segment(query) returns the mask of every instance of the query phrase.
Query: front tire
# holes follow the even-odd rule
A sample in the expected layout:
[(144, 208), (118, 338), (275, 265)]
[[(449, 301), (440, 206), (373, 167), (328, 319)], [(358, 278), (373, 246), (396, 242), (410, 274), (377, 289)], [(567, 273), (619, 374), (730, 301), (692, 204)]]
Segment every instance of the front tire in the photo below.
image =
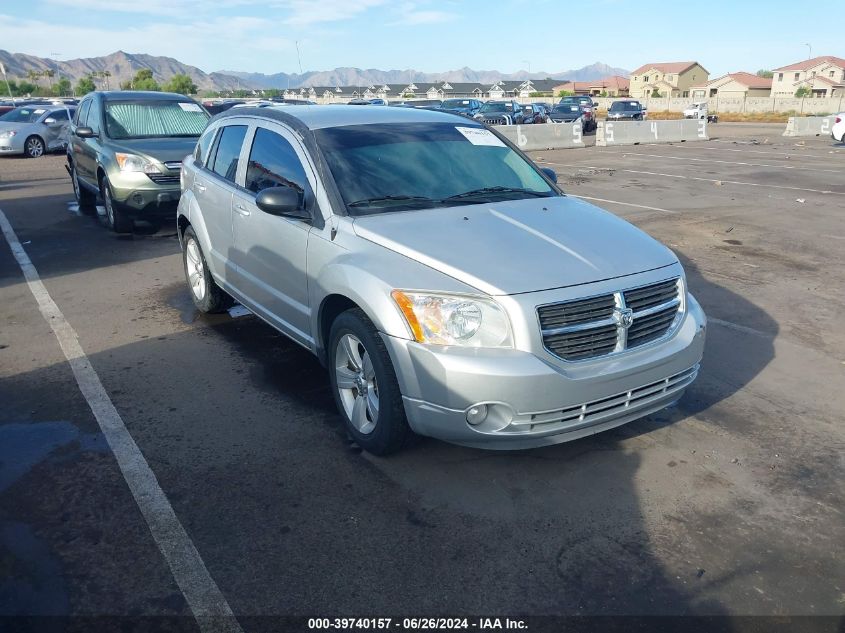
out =
[(85, 188), (80, 184), (75, 164), (71, 163), (71, 178), (75, 196), (80, 212), (91, 215), (96, 211), (96, 196)]
[(201, 313), (217, 313), (226, 311), (233, 303), (231, 297), (222, 290), (216, 283), (211, 274), (198, 239), (192, 227), (188, 226), (185, 230), (183, 236), (183, 266), (190, 293), (194, 304)]
[(342, 313), (332, 324), (329, 340), (329, 365), (331, 385), (337, 407), (344, 420), (347, 431), (362, 448), (375, 455), (387, 455), (399, 451), (413, 435), (406, 418), (401, 394), (392, 363), (385, 346), (375, 327), (363, 311), (356, 308)]
[(134, 227), (134, 222), (126, 213), (121, 204), (113, 199), (113, 195), (107, 177), (103, 176), (100, 183), (101, 196), (103, 200), (106, 213), (106, 222), (110, 229), (119, 234), (131, 233)]
[(24, 153), (27, 158), (37, 158), (43, 156), (45, 152), (45, 145), (43, 140), (38, 136), (34, 135), (27, 138), (24, 145)]

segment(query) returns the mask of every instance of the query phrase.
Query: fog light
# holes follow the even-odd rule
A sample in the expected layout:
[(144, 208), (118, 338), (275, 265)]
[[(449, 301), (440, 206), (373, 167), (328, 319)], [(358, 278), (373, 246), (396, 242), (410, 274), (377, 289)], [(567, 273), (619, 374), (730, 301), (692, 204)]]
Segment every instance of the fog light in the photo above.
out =
[(143, 196), (140, 194), (136, 193), (133, 197), (133, 201), (134, 201), (136, 205), (142, 205), (144, 201)]
[(467, 410), (466, 415), (467, 422), (472, 425), (477, 425), (483, 422), (487, 418), (488, 408), (486, 404), (479, 404), (471, 407)]

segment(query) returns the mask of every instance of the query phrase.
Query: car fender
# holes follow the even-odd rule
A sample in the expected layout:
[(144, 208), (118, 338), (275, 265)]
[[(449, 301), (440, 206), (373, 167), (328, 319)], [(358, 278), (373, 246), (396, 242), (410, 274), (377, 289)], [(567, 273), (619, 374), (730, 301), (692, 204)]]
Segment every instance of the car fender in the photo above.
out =
[[(192, 227), (196, 235), (203, 253), (211, 253), (211, 243), (208, 231), (202, 214), (193, 191), (189, 189), (182, 193), (177, 208), (177, 225), (181, 217), (185, 217)], [(221, 277), (216, 269), (213, 258), (206, 257), (206, 261), (212, 274), (217, 281), (221, 281)]]

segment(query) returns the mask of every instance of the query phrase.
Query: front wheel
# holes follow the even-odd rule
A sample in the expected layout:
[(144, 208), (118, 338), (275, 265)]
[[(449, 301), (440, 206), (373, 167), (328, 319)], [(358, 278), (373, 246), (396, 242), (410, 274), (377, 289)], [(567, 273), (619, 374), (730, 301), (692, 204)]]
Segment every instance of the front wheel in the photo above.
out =
[(329, 340), (329, 363), (331, 386), (337, 406), (349, 434), (364, 450), (377, 455), (387, 455), (400, 450), (413, 435), (406, 418), (401, 394), (392, 363), (386, 348), (375, 327), (363, 311), (356, 308), (342, 313), (333, 323)]
[(101, 180), (100, 187), (106, 213), (106, 221), (109, 227), (116, 233), (122, 234), (131, 233), (134, 227), (134, 223), (131, 218), (127, 215), (121, 204), (113, 199), (113, 195), (107, 177), (104, 176)]
[(233, 303), (232, 299), (215, 282), (209, 270), (199, 241), (192, 227), (188, 226), (185, 230), (183, 237), (183, 263), (184, 271), (193, 302), (199, 311), (205, 313), (216, 313), (226, 311)]
[(71, 177), (74, 193), (80, 212), (88, 214), (93, 214), (96, 209), (96, 196), (86, 189), (80, 184), (78, 175), (75, 164), (71, 163)]
[(39, 136), (31, 136), (25, 140), (24, 152), (27, 157), (32, 158), (37, 158), (42, 156), (45, 152), (45, 147), (44, 142)]

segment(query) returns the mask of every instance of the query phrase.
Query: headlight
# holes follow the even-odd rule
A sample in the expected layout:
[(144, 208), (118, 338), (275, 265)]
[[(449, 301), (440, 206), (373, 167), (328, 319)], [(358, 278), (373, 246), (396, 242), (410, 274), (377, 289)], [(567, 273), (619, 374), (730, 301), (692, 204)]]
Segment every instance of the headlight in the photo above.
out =
[(139, 172), (149, 174), (154, 174), (161, 173), (159, 169), (153, 164), (141, 156), (130, 154), (116, 152), (115, 155), (117, 162), (121, 171), (126, 172)]
[(14, 130), (7, 130), (5, 131), (0, 131), (0, 138), (9, 138), (14, 136), (18, 133)]
[(469, 296), (453, 295), (441, 295), (398, 290), (394, 290), (391, 294), (405, 318), (416, 341), (422, 343), (436, 345), (451, 345), (473, 347), (512, 347), (513, 343), (509, 322), (502, 308), (492, 300)]

